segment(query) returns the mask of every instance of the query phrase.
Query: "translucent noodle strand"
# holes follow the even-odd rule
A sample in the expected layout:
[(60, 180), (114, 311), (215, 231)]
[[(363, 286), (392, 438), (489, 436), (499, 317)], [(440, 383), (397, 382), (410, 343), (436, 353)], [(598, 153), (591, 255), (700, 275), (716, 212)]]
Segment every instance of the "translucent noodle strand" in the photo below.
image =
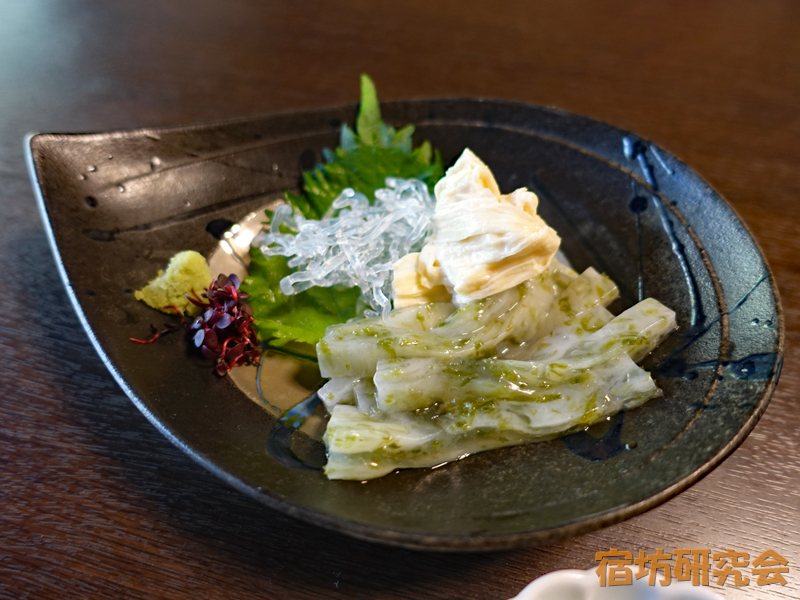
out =
[(386, 187), (376, 191), (374, 203), (370, 205), (368, 197), (349, 188), (343, 191), (322, 220), (309, 220), (294, 212), (289, 204), (280, 205), (274, 212), (269, 231), (258, 235), (254, 242), (266, 256), (280, 255), (289, 257), (288, 265), (298, 270), (281, 280), (280, 289), (286, 296), (299, 293), (314, 286), (329, 287), (339, 284), (360, 287), (363, 301), (372, 309), (365, 312), (366, 316), (387, 316), (391, 308), (391, 284), (392, 266), (402, 256), (420, 249), (427, 237), (433, 233), (434, 202), (425, 183), (415, 179), (386, 178)]

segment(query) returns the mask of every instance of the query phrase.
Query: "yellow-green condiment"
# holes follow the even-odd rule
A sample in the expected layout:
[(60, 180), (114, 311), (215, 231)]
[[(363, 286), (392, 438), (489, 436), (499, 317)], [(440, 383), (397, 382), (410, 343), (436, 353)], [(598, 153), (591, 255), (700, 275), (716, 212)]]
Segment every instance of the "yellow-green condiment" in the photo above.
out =
[(134, 292), (135, 298), (162, 312), (173, 313), (172, 306), (176, 307), (183, 312), (190, 315), (196, 315), (200, 313), (201, 309), (190, 302), (185, 295), (190, 294), (193, 290), (199, 295), (211, 282), (210, 270), (205, 258), (196, 251), (182, 251), (173, 256), (170, 260), (165, 271), (160, 269), (157, 277), (151, 281), (142, 289)]

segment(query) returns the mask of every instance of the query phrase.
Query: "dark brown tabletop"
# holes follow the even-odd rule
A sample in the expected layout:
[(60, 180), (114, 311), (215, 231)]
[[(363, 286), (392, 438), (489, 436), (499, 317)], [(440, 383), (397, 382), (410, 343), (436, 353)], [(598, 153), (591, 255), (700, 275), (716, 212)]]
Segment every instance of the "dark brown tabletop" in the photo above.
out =
[[(746, 551), (752, 559), (770, 548), (789, 561), (785, 585), (711, 585), (725, 598), (800, 598), (800, 354), (800, 126), (800, 4), (792, 1), (598, 2), (571, 0), (560, 2), (263, 2), (194, 0), (74, 3), (56, 0), (0, 4), (0, 246), (5, 270), (0, 280), (0, 423), (0, 598), (510, 598), (536, 577), (556, 569), (597, 567), (595, 553), (616, 548), (633, 552), (687, 548)], [(486, 554), (435, 554), (396, 549), (359, 541), (284, 517), (227, 487), (170, 444), (131, 404), (96, 355), (63, 290), (37, 209), (23, 160), (23, 135), (32, 131), (94, 131), (192, 123), (356, 102), (360, 72), (372, 74), (383, 100), (446, 97), (498, 98), (552, 106), (597, 118), (650, 139), (688, 163), (728, 200), (752, 231), (772, 267), (782, 295), (786, 332), (786, 353), (782, 377), (767, 412), (744, 443), (710, 475), (666, 504), (621, 524), (550, 546)]]

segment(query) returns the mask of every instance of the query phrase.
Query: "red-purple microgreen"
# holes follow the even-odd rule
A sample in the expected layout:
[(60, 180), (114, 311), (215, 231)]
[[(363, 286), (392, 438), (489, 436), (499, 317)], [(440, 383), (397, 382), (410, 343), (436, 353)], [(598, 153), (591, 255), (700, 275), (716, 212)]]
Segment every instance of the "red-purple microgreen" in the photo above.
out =
[[(253, 310), (247, 303), (241, 301), (250, 296), (239, 291), (240, 279), (234, 274), (227, 276), (221, 274), (210, 285), (200, 297), (187, 295), (188, 300), (204, 310), (203, 314), (195, 319), (189, 326), (189, 332), (195, 345), (205, 357), (216, 361), (215, 369), (218, 375), (223, 376), (233, 367), (245, 364), (258, 364), (261, 352), (253, 324)], [(205, 303), (202, 298), (208, 299)]]
[[(153, 333), (151, 337), (146, 340), (141, 340), (134, 338), (130, 338), (131, 342), (142, 344), (149, 344), (154, 342), (161, 337), (166, 334), (176, 330), (179, 328), (179, 324), (165, 324), (163, 329), (159, 330), (154, 324), (150, 324), (150, 328)], [(183, 317), (182, 313), (174, 304), (169, 306), (165, 306), (163, 310), (171, 309), (175, 311), (179, 317), (181, 322), (180, 325), (187, 326), (187, 322)]]
[(153, 331), (153, 335), (149, 338), (145, 340), (142, 340), (134, 338), (130, 338), (131, 342), (142, 344), (149, 344), (154, 342), (161, 337), (166, 334), (174, 331), (179, 328), (179, 325), (171, 324), (165, 324), (164, 328), (160, 331), (153, 323), (150, 326), (151, 331)]
[[(249, 304), (242, 301), (250, 296), (239, 290), (240, 280), (234, 273), (229, 276), (220, 274), (200, 296), (194, 291), (186, 296), (191, 303), (203, 309), (203, 313), (191, 323), (184, 319), (179, 309), (172, 307), (178, 314), (195, 347), (199, 348), (203, 356), (216, 362), (215, 370), (218, 375), (223, 376), (233, 367), (245, 364), (258, 364), (261, 352), (253, 324), (253, 311)], [(167, 324), (161, 331), (154, 325), (150, 326), (154, 336), (146, 340), (130, 339), (133, 343), (150, 344), (163, 335), (179, 328), (178, 324)]]

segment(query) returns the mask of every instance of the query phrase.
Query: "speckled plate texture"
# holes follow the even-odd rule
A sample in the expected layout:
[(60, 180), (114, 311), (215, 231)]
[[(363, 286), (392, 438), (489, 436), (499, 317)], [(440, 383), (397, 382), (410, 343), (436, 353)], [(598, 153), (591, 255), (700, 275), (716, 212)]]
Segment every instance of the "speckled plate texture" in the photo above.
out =
[[(664, 396), (588, 430), (561, 439), (478, 454), (440, 468), (402, 471), (367, 483), (328, 480), (314, 465), (322, 460), (322, 445), (288, 429), (189, 351), (181, 336), (169, 336), (150, 346), (132, 344), (128, 338), (146, 336), (149, 323), (164, 320), (131, 296), (177, 251), (194, 248), (208, 256), (219, 243), (206, 229), (214, 219), (237, 221), (299, 184), (300, 170), (312, 166), (323, 148), (336, 146), (341, 122), (354, 122), (356, 106), (270, 116), (217, 124), (84, 135), (37, 134), (28, 139), (29, 164), (42, 215), (66, 289), (92, 342), (119, 384), (150, 421), (187, 454), (231, 485), (268, 506), (308, 522), (376, 542), (422, 549), (478, 551), (552, 542), (630, 518), (669, 499), (707, 474), (741, 443), (765, 409), (778, 378), (783, 354), (782, 317), (774, 278), (750, 233), (727, 203), (686, 165), (646, 140), (594, 120), (548, 108), (496, 101), (439, 100), (387, 103), (381, 108), (390, 124), (416, 124), (416, 140), (428, 139), (440, 150), (447, 166), (468, 146), (492, 168), (504, 193), (525, 185), (539, 194), (541, 215), (563, 236), (562, 248), (578, 270), (592, 265), (615, 279), (623, 296), (611, 307), (615, 312), (652, 295), (676, 311), (680, 328), (646, 360)], [(291, 456), (313, 457), (304, 461), (283, 460), (274, 450), (277, 439)]]

